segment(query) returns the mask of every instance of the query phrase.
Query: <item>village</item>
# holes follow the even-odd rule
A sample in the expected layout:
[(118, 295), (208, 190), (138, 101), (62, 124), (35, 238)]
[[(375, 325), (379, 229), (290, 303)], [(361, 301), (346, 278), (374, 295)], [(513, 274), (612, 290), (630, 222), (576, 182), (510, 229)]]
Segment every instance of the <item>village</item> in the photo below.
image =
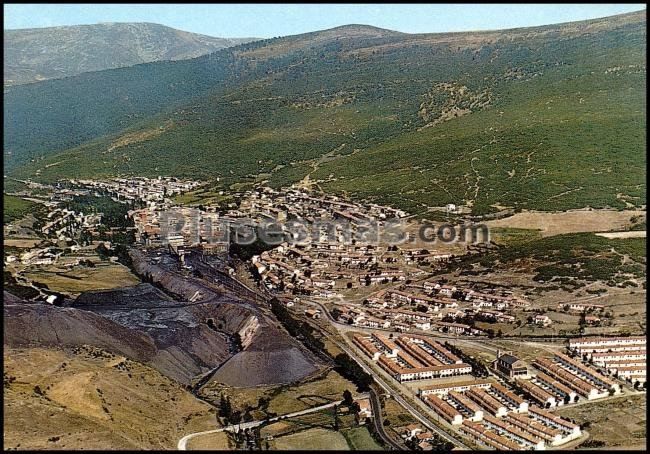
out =
[[(5, 253), (5, 262), (24, 283), (23, 271), (57, 263), (72, 268), (83, 265), (100, 244), (109, 252), (114, 234), (131, 233), (134, 247), (152, 251), (164, 249), (178, 257), (187, 271), (193, 268), (183, 258), (191, 251), (224, 259), (235, 242), (234, 231), (243, 225), (253, 232), (265, 225), (275, 224), (279, 242), (265, 245), (244, 264), (261, 289), (298, 316), (330, 323), (348, 338), (348, 343), (378, 376), (384, 376), (426, 407), (437, 424), (480, 447), (506, 450), (545, 449), (570, 446), (586, 437), (582, 426), (555, 413), (559, 409), (645, 390), (646, 383), (646, 337), (571, 337), (561, 351), (556, 348), (526, 363), (515, 351), (499, 350), (487, 369), (484, 362), (463, 351), (466, 346), (507, 336), (502, 328), (526, 325), (548, 327), (553, 321), (537, 309), (526, 295), (478, 282), (454, 282), (436, 275), (464, 254), (478, 253), (482, 245), (465, 244), (451, 250), (412, 242), (412, 231), (399, 243), (363, 234), (369, 223), (380, 230), (392, 221), (408, 220), (408, 213), (379, 205), (354, 202), (338, 196), (318, 194), (297, 186), (281, 190), (261, 186), (243, 192), (225, 208), (214, 206), (188, 207), (173, 201), (173, 197), (199, 187), (202, 183), (168, 178), (120, 178), (107, 181), (81, 180), (37, 187), (45, 212), (43, 222), (36, 225), (40, 241), (20, 254)], [(84, 197), (105, 197), (125, 207), (125, 224), (106, 229), (103, 212), (71, 210), (68, 203)], [(416, 449), (430, 450), (434, 434), (419, 423), (400, 428), (404, 440)], [(594, 322), (606, 309), (601, 305), (579, 302), (559, 303), (558, 310), (581, 314), (587, 324)], [(298, 241), (290, 220), (307, 227), (307, 233)], [(360, 402), (362, 418), (373, 418), (367, 399)], [(21, 227), (6, 223), (5, 235), (13, 236)], [(56, 300), (40, 287), (38, 291), (49, 304)], [(338, 221), (333, 226), (320, 222), (326, 218)], [(470, 345), (455, 342), (467, 338)]]
[[(474, 367), (466, 362), (472, 360), (461, 349), (431, 337), (408, 334), (396, 334), (366, 333), (352, 333), (353, 343), (365, 357), (402, 386), (407, 383), (407, 388), (427, 405), (442, 424), (475, 442), (478, 446), (500, 450), (540, 450), (560, 447), (585, 437), (581, 426), (557, 414), (555, 410), (582, 403), (617, 397), (625, 392), (632, 393), (645, 388), (645, 337), (593, 338), (577, 338), (569, 340), (564, 353), (559, 351), (550, 356), (545, 355), (533, 361), (532, 366), (508, 351), (499, 351), (489, 370), (489, 376), (477, 373)], [(426, 441), (431, 434), (418, 423), (402, 428), (404, 438), (417, 440), (421, 450), (430, 450)]]

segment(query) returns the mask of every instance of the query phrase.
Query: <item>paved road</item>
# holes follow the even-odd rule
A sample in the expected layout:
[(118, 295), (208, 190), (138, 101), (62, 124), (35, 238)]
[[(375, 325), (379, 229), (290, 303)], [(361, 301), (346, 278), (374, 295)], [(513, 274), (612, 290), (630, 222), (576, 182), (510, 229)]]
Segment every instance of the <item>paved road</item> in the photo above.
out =
[(386, 433), (384, 428), (380, 400), (375, 390), (372, 387), (370, 393), (370, 398), (373, 414), (373, 424), (376, 432), (386, 445), (395, 450), (406, 450), (406, 447), (399, 443), (393, 438)]
[[(341, 404), (342, 400), (333, 402), (320, 406), (311, 408), (304, 410), (275, 417), (260, 421), (254, 421), (233, 425), (227, 426), (217, 429), (189, 434), (180, 439), (177, 446), (178, 450), (187, 450), (186, 446), (188, 441), (198, 436), (216, 433), (226, 431), (245, 430), (265, 424), (274, 422), (323, 410)], [(354, 398), (364, 398), (368, 397), (367, 393)]]
[(433, 432), (438, 434), (442, 438), (464, 449), (471, 449), (460, 440), (451, 435), (430, 422), (424, 414), (418, 409), (417, 409), (393, 390), (389, 384), (367, 366), (363, 360), (360, 360), (356, 354), (346, 346), (335, 340), (330, 338), (337, 346), (355, 360), (364, 371), (372, 376), (377, 384), (383, 388), (387, 392), (417, 420), (424, 426)]

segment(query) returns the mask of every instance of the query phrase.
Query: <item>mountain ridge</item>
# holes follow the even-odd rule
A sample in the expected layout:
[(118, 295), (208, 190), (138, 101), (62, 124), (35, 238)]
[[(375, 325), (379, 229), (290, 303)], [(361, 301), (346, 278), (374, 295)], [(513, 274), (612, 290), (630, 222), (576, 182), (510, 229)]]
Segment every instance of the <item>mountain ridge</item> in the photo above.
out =
[[(365, 37), (353, 37), (342, 28), (244, 44), (190, 60), (153, 63), (7, 89), (5, 150), (20, 176), (50, 180), (71, 175), (99, 176), (164, 173), (210, 180), (220, 176), (223, 184), (266, 179), (273, 185), (289, 184), (310, 175), (324, 189), (386, 202), (417, 213), (445, 203), (467, 204), (475, 214), (494, 210), (493, 205), (552, 210), (590, 206), (626, 207), (621, 196), (637, 206), (644, 204), (644, 140), (645, 85), (645, 11), (596, 20), (526, 29), (515, 33), (484, 32), (478, 40), (473, 33), (387, 36), (370, 28)], [(628, 169), (623, 179), (610, 177), (617, 168)], [(67, 93), (77, 94), (73, 104)]]
[(252, 38), (220, 38), (188, 32), (153, 23), (117, 22), (66, 26), (5, 30), (4, 46), (5, 58), (4, 80), (6, 85), (14, 85), (72, 76), (91, 71), (98, 71), (163, 60), (178, 60), (192, 58), (224, 48), (255, 40)]

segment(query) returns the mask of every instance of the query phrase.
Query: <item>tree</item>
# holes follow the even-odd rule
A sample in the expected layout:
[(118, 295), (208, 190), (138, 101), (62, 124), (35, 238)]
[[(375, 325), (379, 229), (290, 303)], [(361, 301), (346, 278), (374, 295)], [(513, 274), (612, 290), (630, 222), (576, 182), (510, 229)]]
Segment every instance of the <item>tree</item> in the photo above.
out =
[(225, 404), (226, 404), (224, 410), (224, 415), (226, 419), (231, 420), (233, 413), (232, 406), (229, 397), (226, 397)]
[(232, 411), (230, 416), (228, 419), (231, 424), (238, 424), (240, 423), (242, 419), (242, 415), (241, 411), (237, 410), (233, 411)]
[(257, 408), (261, 410), (265, 410), (268, 406), (270, 402), (269, 398), (261, 397), (260, 397), (258, 401), (258, 403)]
[(220, 397), (219, 412), (218, 411), (219, 416), (224, 417), (226, 417), (226, 413), (227, 403), (224, 394), (222, 393)]
[(343, 393), (343, 404), (349, 407), (353, 404), (354, 400), (353, 399), (352, 393), (348, 390), (346, 389)]
[(240, 335), (239, 332), (235, 332), (232, 336), (232, 339), (233, 349), (238, 352), (242, 350), (243, 346), (242, 345), (242, 340)]

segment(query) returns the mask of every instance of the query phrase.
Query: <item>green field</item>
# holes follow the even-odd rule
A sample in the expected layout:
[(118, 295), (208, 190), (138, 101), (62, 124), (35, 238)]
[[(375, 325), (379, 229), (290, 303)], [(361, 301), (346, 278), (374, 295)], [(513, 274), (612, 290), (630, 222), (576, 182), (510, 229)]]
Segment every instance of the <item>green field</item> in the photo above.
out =
[(36, 203), (17, 197), (3, 194), (3, 222), (7, 223), (21, 218), (30, 212), (36, 205)]
[(342, 432), (344, 437), (345, 437), (351, 450), (384, 450), (371, 435), (367, 428), (363, 427), (356, 427)]

